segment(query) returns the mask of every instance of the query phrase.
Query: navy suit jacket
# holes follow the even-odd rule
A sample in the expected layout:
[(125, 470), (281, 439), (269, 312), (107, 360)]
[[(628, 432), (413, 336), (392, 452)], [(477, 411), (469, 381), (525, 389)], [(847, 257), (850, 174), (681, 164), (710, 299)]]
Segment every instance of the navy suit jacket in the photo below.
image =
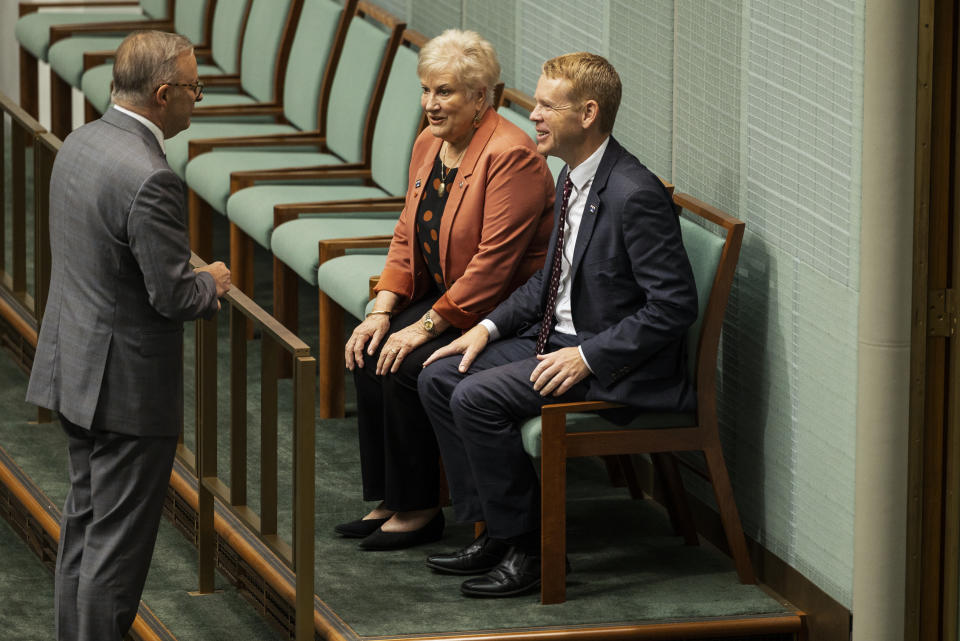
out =
[[(685, 333), (698, 314), (697, 297), (692, 271), (682, 243), (680, 227), (669, 193), (658, 178), (611, 137), (590, 189), (575, 246), (572, 267), (572, 316), (582, 350), (594, 374), (586, 379), (589, 386), (588, 399), (610, 401), (645, 410), (690, 411), (697, 405), (687, 366)], [(559, 177), (555, 209), (555, 221), (544, 266), (490, 314), (489, 319), (496, 324), (502, 338), (538, 332), (546, 300), (563, 186), (569, 169), (565, 168)]]

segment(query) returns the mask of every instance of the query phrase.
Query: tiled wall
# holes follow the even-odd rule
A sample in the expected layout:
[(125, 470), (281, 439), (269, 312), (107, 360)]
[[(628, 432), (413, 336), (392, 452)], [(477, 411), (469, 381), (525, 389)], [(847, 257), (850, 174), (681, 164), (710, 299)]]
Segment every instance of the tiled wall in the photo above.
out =
[(864, 0), (596, 0), (374, 0), (431, 37), (447, 26), (473, 28), (492, 41), (501, 58), (504, 83), (532, 94), (543, 59), (568, 51), (589, 50), (608, 56), (622, 76), (625, 92), (614, 134), (645, 163), (678, 188), (745, 220), (748, 229), (725, 327), (721, 360), (721, 422), (726, 454), (747, 532), (846, 606), (851, 607), (859, 251)]

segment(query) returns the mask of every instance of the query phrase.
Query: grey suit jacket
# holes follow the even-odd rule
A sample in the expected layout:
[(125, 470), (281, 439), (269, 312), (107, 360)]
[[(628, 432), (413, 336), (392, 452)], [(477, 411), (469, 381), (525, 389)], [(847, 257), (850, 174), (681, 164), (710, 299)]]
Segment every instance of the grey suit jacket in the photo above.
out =
[(100, 120), (85, 125), (67, 137), (54, 163), (50, 192), (50, 237), (52, 260), (50, 290), (26, 397), (29, 402), (55, 410), (77, 425), (142, 436), (176, 435), (181, 427), (183, 414), (182, 347), (183, 321), (213, 314), (218, 310), (214, 279), (208, 274), (197, 274), (190, 268), (184, 185), (168, 166), (154, 135), (136, 120), (111, 108)]
[[(697, 317), (697, 295), (691, 267), (683, 246), (679, 224), (668, 193), (659, 179), (611, 137), (597, 170), (582, 217), (572, 260), (572, 317), (584, 355), (595, 375), (589, 378), (588, 399), (622, 403), (640, 409), (685, 411), (695, 409), (695, 394), (687, 368), (685, 332)], [(546, 301), (557, 230), (555, 221), (545, 265), (489, 315), (503, 337), (538, 331)], [(562, 187), (567, 175), (566, 169), (559, 175), (556, 200), (557, 218), (562, 198)]]

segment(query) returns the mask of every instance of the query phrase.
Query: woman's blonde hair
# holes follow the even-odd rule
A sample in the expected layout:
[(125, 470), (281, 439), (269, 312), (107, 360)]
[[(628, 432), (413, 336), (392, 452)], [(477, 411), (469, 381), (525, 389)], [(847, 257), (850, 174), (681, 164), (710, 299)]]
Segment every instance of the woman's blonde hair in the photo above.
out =
[(490, 43), (474, 31), (453, 29), (449, 29), (427, 42), (420, 51), (417, 72), (421, 79), (440, 73), (450, 73), (465, 87), (470, 91), (478, 91), (482, 88), (486, 89), (486, 105), (493, 106), (495, 85), (499, 82), (501, 69), (496, 53)]

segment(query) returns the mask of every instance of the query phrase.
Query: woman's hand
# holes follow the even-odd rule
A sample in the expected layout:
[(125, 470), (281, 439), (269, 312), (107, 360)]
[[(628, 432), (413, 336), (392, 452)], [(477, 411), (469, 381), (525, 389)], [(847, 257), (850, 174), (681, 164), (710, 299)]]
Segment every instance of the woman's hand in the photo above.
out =
[(383, 314), (374, 314), (369, 316), (356, 327), (345, 345), (345, 359), (346, 367), (352, 371), (356, 365), (363, 368), (364, 346), (368, 355), (372, 355), (376, 350), (384, 336), (388, 332), (390, 325), (389, 315)]
[(402, 361), (410, 352), (433, 338), (423, 327), (422, 322), (418, 321), (402, 329), (391, 334), (381, 350), (376, 371), (377, 375), (384, 375), (389, 372), (393, 373), (397, 372)]

